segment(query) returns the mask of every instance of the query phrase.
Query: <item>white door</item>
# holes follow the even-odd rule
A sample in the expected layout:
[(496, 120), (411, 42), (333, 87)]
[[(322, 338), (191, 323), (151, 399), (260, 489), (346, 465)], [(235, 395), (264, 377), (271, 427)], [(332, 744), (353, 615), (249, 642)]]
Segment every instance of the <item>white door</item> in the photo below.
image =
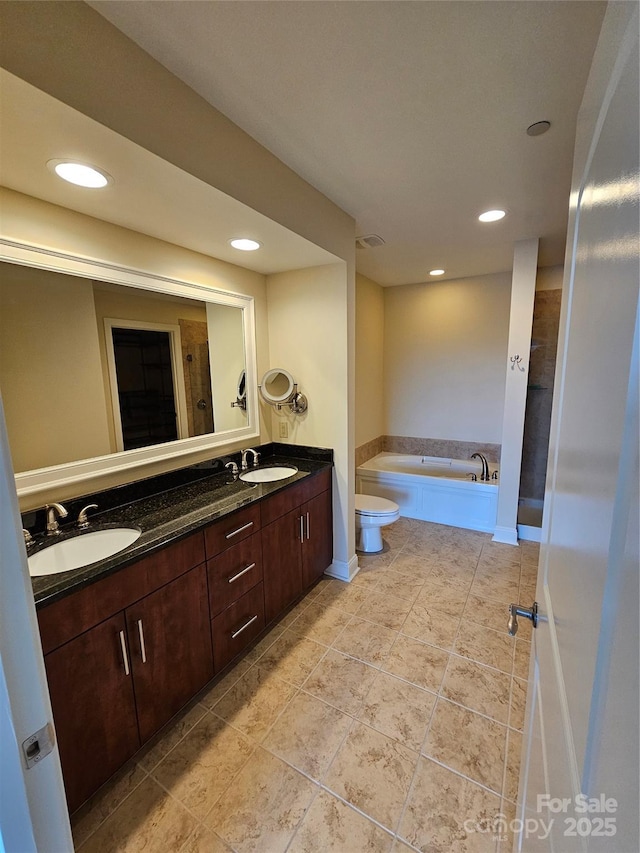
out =
[(521, 781), (519, 819), (525, 821), (515, 849), (526, 851), (639, 853), (640, 841), (638, 826), (638, 538), (638, 390), (639, 168), (638, 4), (613, 2), (607, 10), (578, 125), (558, 364), (537, 595), (540, 612), (534, 642)]

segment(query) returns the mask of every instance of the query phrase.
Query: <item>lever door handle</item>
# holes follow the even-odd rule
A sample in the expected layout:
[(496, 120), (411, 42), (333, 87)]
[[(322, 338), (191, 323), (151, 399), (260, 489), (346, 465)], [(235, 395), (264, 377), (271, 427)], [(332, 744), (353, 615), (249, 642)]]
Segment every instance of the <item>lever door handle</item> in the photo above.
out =
[(535, 629), (537, 627), (538, 617), (538, 606), (537, 602), (534, 602), (531, 608), (525, 608), (517, 604), (512, 603), (509, 607), (509, 611), (510, 615), (508, 625), (508, 633), (512, 636), (516, 635), (518, 627), (517, 617), (527, 618), (531, 620)]

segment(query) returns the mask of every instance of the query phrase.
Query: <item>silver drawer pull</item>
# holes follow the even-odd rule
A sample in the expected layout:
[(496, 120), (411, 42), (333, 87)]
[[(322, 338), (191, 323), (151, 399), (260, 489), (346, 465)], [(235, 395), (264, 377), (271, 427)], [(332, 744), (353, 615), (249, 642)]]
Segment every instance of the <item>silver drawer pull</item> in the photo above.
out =
[(308, 541), (310, 538), (310, 515), (308, 511), (306, 514), (306, 537)]
[(145, 643), (143, 630), (142, 619), (137, 620), (137, 624), (139, 637), (140, 646), (142, 662), (143, 664), (147, 662)]
[(299, 519), (300, 525), (300, 540), (302, 544), (304, 541), (304, 517), (300, 515)]
[(125, 675), (128, 676), (130, 675), (130, 670), (127, 651), (125, 636), (124, 631), (119, 631), (119, 637), (121, 646)]
[(252, 521), (248, 523), (235, 530), (230, 533), (226, 534), (225, 539), (229, 539), (235, 536), (253, 526), (254, 522)]
[(257, 564), (254, 562), (233, 576), (228, 578), (228, 583), (232, 583), (248, 572), (252, 570)]
[(252, 617), (241, 627), (234, 632), (231, 633), (231, 638), (234, 639), (238, 636), (245, 630), (254, 622), (259, 618), (257, 614)]

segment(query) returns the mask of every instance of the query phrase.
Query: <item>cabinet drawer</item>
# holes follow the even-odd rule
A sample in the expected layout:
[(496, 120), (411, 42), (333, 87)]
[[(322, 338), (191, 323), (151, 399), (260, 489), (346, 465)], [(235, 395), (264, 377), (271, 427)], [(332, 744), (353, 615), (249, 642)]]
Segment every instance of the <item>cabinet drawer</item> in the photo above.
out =
[(211, 616), (217, 615), (263, 579), (261, 534), (257, 533), (238, 543), (207, 562)]
[(308, 477), (280, 493), (274, 495), (262, 503), (262, 524), (266, 525), (289, 512), (319, 494), (331, 488), (331, 469), (327, 469), (319, 473)]
[(216, 672), (220, 671), (258, 636), (265, 626), (263, 587), (262, 582), (244, 594), (241, 598), (212, 620), (212, 636), (214, 652), (214, 662)]
[(260, 508), (258, 504), (250, 506), (216, 522), (205, 530), (205, 544), (206, 554), (208, 558), (212, 557), (240, 541), (249, 537), (260, 529)]

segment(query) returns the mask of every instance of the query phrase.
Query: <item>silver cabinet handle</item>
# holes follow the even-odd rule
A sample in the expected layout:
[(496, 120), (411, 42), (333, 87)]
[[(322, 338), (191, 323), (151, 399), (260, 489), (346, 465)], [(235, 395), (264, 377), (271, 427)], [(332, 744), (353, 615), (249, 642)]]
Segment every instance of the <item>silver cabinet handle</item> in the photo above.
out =
[(310, 538), (310, 515), (308, 511), (306, 514), (306, 537), (308, 541)]
[(302, 515), (299, 517), (300, 527), (300, 540), (302, 544), (304, 541), (304, 519)]
[(119, 636), (121, 647), (125, 675), (128, 676), (130, 675), (130, 670), (128, 657), (125, 636), (124, 631), (119, 631)]
[(141, 654), (142, 662), (143, 664), (147, 662), (146, 651), (144, 637), (142, 620), (140, 618), (137, 623), (140, 645)]
[(235, 530), (230, 533), (226, 534), (225, 539), (229, 539), (235, 536), (253, 526), (254, 522), (252, 521), (248, 523)]
[(256, 563), (254, 562), (233, 576), (228, 578), (228, 583), (232, 583), (251, 570), (256, 566)]
[(231, 638), (234, 639), (238, 636), (245, 630), (254, 622), (258, 619), (258, 615), (256, 614), (248, 620), (245, 624), (234, 632), (231, 633)]

